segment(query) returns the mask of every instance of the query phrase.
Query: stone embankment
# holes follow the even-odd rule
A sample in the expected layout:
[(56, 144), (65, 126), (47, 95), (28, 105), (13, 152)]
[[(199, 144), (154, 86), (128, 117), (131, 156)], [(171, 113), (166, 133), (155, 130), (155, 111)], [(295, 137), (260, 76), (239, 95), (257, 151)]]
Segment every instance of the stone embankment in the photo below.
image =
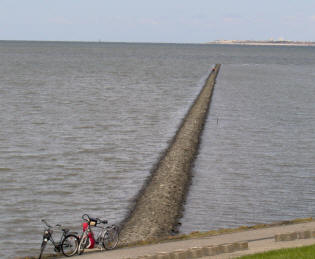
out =
[(177, 225), (182, 212), (182, 205), (185, 199), (187, 190), (191, 181), (191, 167), (197, 153), (201, 134), (209, 109), (211, 98), (217, 75), (221, 66), (217, 64), (210, 74), (203, 88), (189, 110), (180, 127), (168, 148), (156, 166), (151, 175), (137, 197), (135, 203), (134, 207), (121, 225), (120, 244), (128, 244), (150, 239), (159, 238), (170, 235)]

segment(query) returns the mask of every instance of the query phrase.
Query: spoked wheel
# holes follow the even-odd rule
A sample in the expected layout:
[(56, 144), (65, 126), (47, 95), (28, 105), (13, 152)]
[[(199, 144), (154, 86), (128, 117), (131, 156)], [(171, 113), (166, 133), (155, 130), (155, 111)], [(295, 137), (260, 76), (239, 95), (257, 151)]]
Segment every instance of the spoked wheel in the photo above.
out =
[(77, 251), (77, 252), (80, 256), (84, 251), (84, 249), (88, 246), (89, 242), (89, 237), (86, 235), (82, 235), (84, 236), (80, 239)]
[(61, 246), (61, 250), (64, 255), (68, 257), (75, 255), (77, 253), (79, 245), (79, 239), (76, 235), (72, 234), (70, 234), (66, 236), (62, 242)]
[(103, 246), (104, 244), (105, 249), (109, 250), (114, 249), (117, 245), (119, 240), (119, 236), (118, 227), (116, 225), (112, 225), (107, 229), (107, 233), (105, 234), (104, 241)]
[(39, 257), (38, 259), (41, 259), (43, 253), (46, 246), (47, 242), (46, 240), (43, 240), (41, 245)]

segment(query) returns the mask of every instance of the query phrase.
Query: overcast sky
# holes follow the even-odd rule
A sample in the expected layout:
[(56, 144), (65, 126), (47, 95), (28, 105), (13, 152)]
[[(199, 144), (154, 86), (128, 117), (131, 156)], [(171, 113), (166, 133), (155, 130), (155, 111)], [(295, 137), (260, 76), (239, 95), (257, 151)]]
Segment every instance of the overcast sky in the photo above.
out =
[(0, 0), (0, 40), (24, 40), (91, 41), (130, 42), (155, 42), (200, 43), (221, 39), (256, 40), (278, 39), (315, 41), (315, 0), (203, 0)]

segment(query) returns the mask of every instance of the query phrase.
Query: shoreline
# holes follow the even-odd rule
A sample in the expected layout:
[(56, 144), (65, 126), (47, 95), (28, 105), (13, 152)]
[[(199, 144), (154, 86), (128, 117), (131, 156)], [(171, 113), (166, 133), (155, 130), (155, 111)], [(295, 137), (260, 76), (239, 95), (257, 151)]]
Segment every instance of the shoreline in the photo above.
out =
[(207, 44), (212, 45), (235, 45), (254, 46), (289, 46), (300, 47), (298, 46), (305, 47), (315, 47), (315, 42), (303, 42), (283, 41), (247, 41), (229, 40), (218, 40), (220, 41), (207, 42)]
[(215, 236), (242, 232), (255, 230), (264, 229), (275, 227), (285, 226), (298, 224), (311, 222), (315, 221), (315, 219), (311, 217), (307, 218), (298, 218), (290, 220), (286, 220), (269, 223), (261, 223), (254, 225), (244, 225), (234, 228), (226, 228), (214, 229), (206, 231), (194, 231), (190, 233), (184, 234), (177, 234), (177, 235), (158, 238), (155, 238), (133, 242), (126, 244), (119, 245), (119, 248), (131, 247), (135, 247), (155, 244), (162, 243), (173, 242), (183, 240), (188, 240), (193, 239), (210, 237)]

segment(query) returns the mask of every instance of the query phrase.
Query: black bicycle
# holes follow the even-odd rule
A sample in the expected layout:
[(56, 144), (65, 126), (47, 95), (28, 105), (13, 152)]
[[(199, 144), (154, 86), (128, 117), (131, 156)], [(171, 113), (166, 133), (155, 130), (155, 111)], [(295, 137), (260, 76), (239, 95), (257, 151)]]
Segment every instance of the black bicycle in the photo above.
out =
[[(54, 247), (55, 252), (61, 253), (66, 256), (69, 257), (74, 255), (77, 253), (79, 241), (78, 234), (75, 232), (70, 232), (70, 230), (62, 227), (62, 226), (58, 224), (54, 227), (50, 225), (44, 220), (41, 221), (46, 225), (43, 235), (43, 238), (40, 250), (40, 254), (38, 259), (41, 259), (43, 253), (47, 243), (50, 241)], [(53, 238), (53, 228), (57, 228), (62, 231), (62, 235), (59, 242), (56, 242)]]

